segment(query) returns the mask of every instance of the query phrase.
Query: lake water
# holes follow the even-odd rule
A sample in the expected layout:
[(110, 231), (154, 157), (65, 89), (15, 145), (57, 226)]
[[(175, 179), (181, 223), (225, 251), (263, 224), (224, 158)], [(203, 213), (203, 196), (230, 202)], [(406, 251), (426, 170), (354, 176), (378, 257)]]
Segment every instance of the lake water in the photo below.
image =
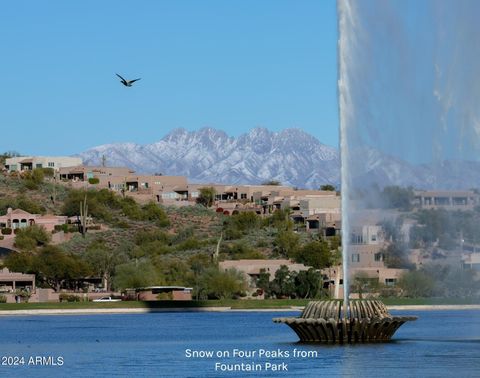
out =
[[(47, 376), (90, 377), (96, 376), (185, 377), (236, 377), (240, 376), (281, 377), (480, 377), (480, 310), (451, 310), (447, 311), (392, 311), (392, 314), (417, 315), (419, 320), (402, 325), (390, 343), (337, 346), (299, 344), (293, 331), (285, 325), (272, 323), (272, 317), (295, 316), (299, 313), (253, 312), (168, 313), (62, 316), (27, 316), (1, 317), (1, 356), (0, 376), (12, 377)], [(221, 371), (230, 365), (243, 363), (257, 369), (256, 371)], [(245, 357), (232, 356), (245, 351)]]

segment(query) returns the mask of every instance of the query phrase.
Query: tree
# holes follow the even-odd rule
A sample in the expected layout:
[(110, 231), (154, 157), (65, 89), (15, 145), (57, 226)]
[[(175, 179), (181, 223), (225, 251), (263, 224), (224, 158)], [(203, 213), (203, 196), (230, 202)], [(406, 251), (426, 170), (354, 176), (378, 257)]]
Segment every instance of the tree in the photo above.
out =
[(261, 269), (258, 277), (256, 283), (256, 287), (262, 289), (265, 294), (265, 297), (269, 297), (271, 293), (270, 286), (270, 273), (267, 273), (265, 269)]
[(160, 227), (165, 227), (169, 225), (168, 217), (163, 209), (154, 202), (150, 202), (142, 207), (143, 215), (143, 220), (146, 220), (154, 222)]
[(163, 284), (158, 273), (150, 260), (146, 260), (139, 262), (130, 262), (116, 266), (113, 282), (115, 289), (120, 290), (128, 288), (137, 288), (155, 285)]
[(22, 156), (19, 153), (15, 151), (7, 151), (1, 154), (0, 155), (0, 164), (4, 165), (5, 163), (7, 158), (16, 157)]
[(375, 292), (379, 290), (381, 285), (380, 284), (378, 278), (374, 278), (370, 277), (364, 272), (358, 272), (354, 277), (350, 286), (350, 291), (358, 294), (360, 299), (362, 299), (364, 294)]
[(292, 231), (288, 230), (286, 231), (282, 231), (278, 233), (274, 241), (275, 251), (282, 256), (290, 257), (294, 257), (299, 247), (299, 243), (300, 239), (299, 235)]
[(211, 187), (204, 187), (199, 189), (199, 195), (196, 200), (197, 203), (202, 205), (208, 208), (212, 206), (215, 200), (216, 192), (215, 188)]
[(93, 275), (97, 276), (102, 278), (103, 287), (107, 290), (111, 290), (112, 281), (112, 277), (115, 271), (116, 266), (125, 261), (124, 257), (112, 248), (107, 246), (105, 242), (100, 241), (91, 244), (82, 256), (82, 259), (88, 264)]
[(480, 281), (476, 277), (475, 270), (471, 269), (463, 269), (459, 267), (450, 265), (430, 263), (423, 265), (422, 272), (432, 279), (435, 284), (435, 290), (433, 294), (437, 296), (457, 298), (469, 298), (474, 297), (479, 293), (480, 287)]
[(403, 221), (399, 216), (395, 221), (395, 222), (391, 220), (384, 220), (379, 224), (384, 232), (386, 241), (390, 241), (395, 243), (397, 242), (401, 242), (402, 240), (402, 236), (401, 231), (403, 223)]
[(195, 254), (190, 257), (188, 261), (192, 274), (190, 279), (194, 290), (193, 292), (196, 299), (197, 300), (201, 299), (202, 294), (205, 299), (208, 294), (204, 291), (205, 285), (203, 284), (202, 277), (204, 271), (211, 267), (211, 259), (209, 255), (203, 254)]
[(225, 299), (232, 298), (236, 295), (240, 295), (246, 290), (246, 283), (243, 277), (242, 273), (232, 268), (224, 271), (220, 270), (216, 267), (212, 267), (203, 271), (199, 281), (200, 281), (199, 290), (204, 291), (209, 298), (220, 299)]
[(279, 209), (275, 210), (271, 216), (267, 218), (266, 223), (267, 221), (267, 224), (280, 230), (292, 230), (293, 228), (293, 223), (291, 219), (290, 218), (291, 211), (288, 207), (284, 209)]
[(299, 248), (294, 257), (296, 261), (315, 268), (317, 269), (321, 269), (332, 266), (336, 262), (337, 258), (337, 254), (332, 252), (329, 243), (326, 241), (312, 241)]
[(60, 248), (56, 246), (48, 245), (40, 250), (36, 255), (32, 263), (32, 267), (36, 274), (38, 280), (44, 282), (58, 292), (62, 287), (66, 287), (78, 290), (80, 281), (91, 274), (91, 272), (87, 264), (75, 255), (66, 253)]
[(39, 168), (36, 168), (31, 171), (28, 171), (23, 174), (25, 185), (26, 188), (31, 190), (38, 189), (38, 187), (44, 180), (44, 173), (43, 169)]
[(45, 245), (49, 243), (51, 238), (49, 234), (45, 230), (43, 227), (37, 225), (33, 225), (25, 228), (18, 229), (15, 239), (14, 243), (17, 248), (24, 251), (33, 251), (37, 247)]
[(449, 270), (447, 274), (444, 278), (444, 285), (445, 289), (444, 294), (445, 297), (460, 298), (471, 298), (477, 296), (480, 291), (480, 282), (477, 278), (475, 270), (471, 269), (467, 269), (455, 268), (449, 267)]
[(32, 273), (32, 271), (34, 256), (31, 252), (21, 252), (11, 251), (5, 258), (3, 263), (9, 270), (13, 272), (28, 273)]
[(277, 298), (286, 297), (290, 297), (295, 291), (295, 286), (294, 277), (291, 273), (286, 265), (282, 265), (275, 273), (274, 279), (271, 283), (271, 289), (272, 293), (276, 295)]
[(325, 184), (320, 186), (320, 190), (325, 191), (336, 191), (335, 187), (334, 186), (329, 184)]
[(413, 188), (403, 188), (399, 186), (387, 186), (382, 190), (380, 197), (382, 201), (382, 207), (389, 209), (399, 209), (405, 211), (410, 211), (412, 208), (412, 204), (414, 197)]
[(408, 259), (408, 255), (406, 246), (400, 242), (391, 243), (385, 248), (380, 251), (384, 255), (386, 267), (391, 268), (401, 268), (399, 269), (405, 268), (409, 269), (413, 267), (412, 263)]
[(321, 273), (316, 270), (311, 268), (306, 271), (305, 270), (299, 271), (296, 275), (294, 279), (295, 287), (295, 292), (298, 297), (303, 298), (314, 298), (318, 296), (322, 287), (323, 282)]
[(244, 234), (258, 227), (261, 221), (259, 216), (255, 212), (251, 211), (247, 211), (245, 212), (241, 212), (234, 214), (226, 219), (224, 223), (224, 229), (226, 230), (227, 234), (232, 233), (236, 231), (240, 232)]
[(232, 260), (245, 259), (263, 259), (264, 255), (257, 250), (253, 248), (247, 243), (243, 240), (232, 243), (227, 243), (223, 245), (221, 249), (221, 253), (228, 256), (227, 258)]
[(84, 191), (86, 190), (77, 190), (73, 189), (68, 191), (68, 195), (63, 204), (62, 213), (68, 216), (79, 216), (79, 204), (83, 202), (86, 197), (86, 203), (88, 207), (88, 212), (92, 217), (104, 219), (109, 217), (105, 208), (98, 200), (99, 196), (99, 192), (92, 190)]
[(45, 212), (45, 208), (30, 198), (24, 195), (19, 195), (21, 196), (16, 197), (16, 207), (32, 214), (44, 214)]
[(398, 283), (398, 287), (404, 291), (404, 295), (408, 297), (418, 298), (421, 297), (427, 297), (431, 296), (434, 292), (435, 284), (433, 279), (429, 275), (422, 271), (413, 271), (405, 273), (401, 276)]
[(261, 183), (261, 185), (268, 186), (281, 186), (281, 182), (277, 180), (271, 179), (273, 180), (268, 180)]
[(178, 258), (167, 257), (163, 256), (158, 256), (152, 259), (157, 271), (167, 285), (174, 285), (185, 286), (191, 278), (191, 271), (188, 263)]

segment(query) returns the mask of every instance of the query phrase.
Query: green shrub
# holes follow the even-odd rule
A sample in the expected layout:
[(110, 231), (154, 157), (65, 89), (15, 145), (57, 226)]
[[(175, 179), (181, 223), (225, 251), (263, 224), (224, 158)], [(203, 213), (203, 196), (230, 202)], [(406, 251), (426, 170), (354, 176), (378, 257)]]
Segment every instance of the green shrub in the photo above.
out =
[(203, 242), (195, 238), (190, 238), (188, 239), (183, 241), (177, 245), (176, 244), (176, 249), (180, 251), (192, 250), (196, 250), (201, 248), (203, 246)]
[(88, 180), (89, 184), (94, 185), (99, 184), (100, 180), (98, 178), (94, 177), (93, 178), (89, 178)]
[(45, 177), (53, 177), (54, 175), (54, 170), (53, 168), (45, 167), (46, 168), (42, 168), (43, 173)]
[(0, 235), (0, 240), (3, 240), (4, 238), (4, 236), (2, 235)]
[(81, 298), (79, 296), (71, 294), (63, 293), (62, 292), (59, 296), (60, 302), (80, 302), (81, 300)]
[(0, 295), (0, 303), (6, 303), (7, 301), (7, 297), (4, 295)]
[(65, 224), (61, 224), (63, 225), (56, 225), (54, 226), (54, 230), (58, 232), (61, 231), (65, 232), (66, 234), (68, 231), (68, 229), (69, 225)]
[(7, 228), (3, 228), (1, 231), (2, 234), (5, 235), (11, 235), (12, 233), (12, 229), (8, 227)]
[(259, 248), (264, 248), (269, 247), (270, 244), (268, 243), (269, 242), (263, 239), (259, 239), (256, 244), (256, 247)]
[(43, 214), (45, 213), (45, 209), (44, 207), (40, 205), (35, 201), (23, 195), (16, 197), (16, 200), (15, 207), (23, 210), (28, 212), (32, 214)]
[(169, 235), (162, 231), (158, 230), (141, 230), (136, 233), (134, 240), (135, 244), (138, 245), (146, 244), (151, 242), (158, 241), (162, 242), (165, 244), (170, 244), (170, 239)]
[(142, 215), (143, 220), (147, 220), (156, 222), (158, 226), (162, 227), (166, 227), (170, 223), (166, 214), (163, 209), (153, 202), (150, 202), (142, 207), (143, 217)]
[(25, 179), (24, 184), (25, 188), (27, 188), (29, 190), (37, 190), (38, 188), (38, 184), (34, 181), (31, 179)]
[(15, 240), (15, 246), (22, 250), (32, 250), (38, 246), (48, 244), (51, 238), (49, 234), (45, 230), (42, 226), (34, 225), (24, 228), (19, 228), (14, 230), (16, 235)]
[(164, 293), (160, 293), (157, 295), (157, 299), (160, 300), (172, 300), (173, 298), (173, 294), (170, 292), (166, 292)]
[(252, 248), (244, 242), (236, 242), (234, 243), (227, 243), (222, 245), (221, 249), (221, 253), (227, 255), (227, 259), (231, 259), (235, 260), (240, 259), (263, 259), (266, 257), (262, 253)]
[(67, 232), (68, 231), (70, 233), (75, 233), (79, 231), (79, 225), (77, 224), (73, 224), (69, 225)]
[(124, 229), (127, 229), (131, 227), (129, 223), (125, 221), (121, 220), (119, 222), (118, 220), (115, 224), (116, 227)]
[[(54, 227), (54, 231), (58, 232), (62, 231), (65, 233), (73, 233), (78, 231), (78, 225), (74, 224), (63, 224), (61, 225), (55, 225)], [(89, 228), (90, 230), (90, 227)]]
[(125, 197), (127, 198), (122, 199), (120, 204), (122, 210), (126, 217), (133, 220), (142, 220), (143, 218), (142, 210), (141, 210), (140, 206), (136, 203), (134, 199), (130, 197)]

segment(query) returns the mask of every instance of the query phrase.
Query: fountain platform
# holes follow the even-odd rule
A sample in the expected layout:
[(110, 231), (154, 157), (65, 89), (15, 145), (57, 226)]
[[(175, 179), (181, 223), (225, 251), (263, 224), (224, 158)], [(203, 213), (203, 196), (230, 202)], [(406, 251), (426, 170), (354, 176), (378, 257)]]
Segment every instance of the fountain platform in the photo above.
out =
[(347, 343), (362, 343), (385, 342), (389, 341), (398, 328), (406, 322), (417, 320), (416, 316), (392, 316), (382, 302), (378, 300), (350, 300), (348, 316), (344, 315), (343, 300), (329, 300), (327, 301), (312, 301), (307, 304), (300, 317), (282, 318), (273, 318), (274, 323), (285, 323), (294, 330), (302, 342), (342, 344)]

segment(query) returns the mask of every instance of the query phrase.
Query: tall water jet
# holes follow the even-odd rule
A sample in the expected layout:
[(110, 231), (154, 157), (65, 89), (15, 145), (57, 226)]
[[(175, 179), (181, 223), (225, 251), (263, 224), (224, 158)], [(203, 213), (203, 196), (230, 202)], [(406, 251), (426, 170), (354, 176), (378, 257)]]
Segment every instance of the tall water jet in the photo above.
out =
[(338, 31), (339, 33), (337, 54), (338, 56), (338, 85), (339, 117), (340, 125), (339, 129), (340, 141), (341, 171), (341, 190), (343, 194), (341, 206), (342, 220), (342, 250), (343, 282), (344, 313), (346, 317), (348, 313), (349, 299), (348, 258), (349, 258), (348, 249), (349, 242), (348, 239), (350, 234), (349, 225), (348, 209), (350, 208), (349, 197), (344, 194), (349, 192), (348, 173), (349, 152), (347, 140), (347, 133), (346, 126), (350, 123), (348, 118), (352, 116), (348, 111), (348, 90), (344, 87), (348, 82), (347, 74), (349, 73), (346, 67), (347, 61), (347, 56), (345, 48), (348, 37), (344, 31), (347, 29), (347, 25), (350, 21), (350, 9), (348, 4), (337, 3), (338, 9)]

